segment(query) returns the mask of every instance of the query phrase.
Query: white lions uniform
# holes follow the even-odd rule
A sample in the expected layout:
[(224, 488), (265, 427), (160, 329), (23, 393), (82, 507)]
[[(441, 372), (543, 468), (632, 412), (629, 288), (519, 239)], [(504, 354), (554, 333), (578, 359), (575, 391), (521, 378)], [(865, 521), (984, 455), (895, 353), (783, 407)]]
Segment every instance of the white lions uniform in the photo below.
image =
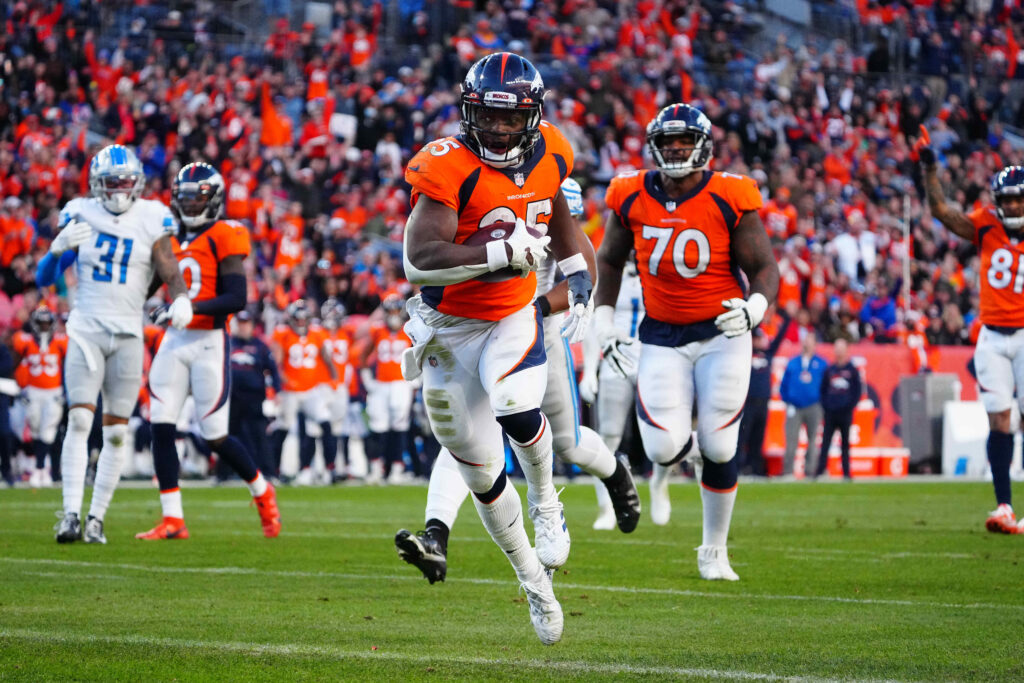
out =
[(60, 213), (60, 227), (75, 219), (92, 226), (93, 236), (79, 247), (75, 265), (78, 284), (74, 294), (74, 303), (66, 327), (70, 341), (66, 363), (66, 379), (70, 404), (94, 404), (102, 388), (104, 413), (126, 418), (130, 416), (137, 399), (142, 375), (143, 353), (143, 308), (149, 286), (154, 274), (152, 259), (153, 245), (163, 237), (174, 233), (176, 226), (168, 208), (158, 201), (138, 199), (124, 213), (117, 215), (107, 211), (96, 198), (77, 198), (68, 203)]

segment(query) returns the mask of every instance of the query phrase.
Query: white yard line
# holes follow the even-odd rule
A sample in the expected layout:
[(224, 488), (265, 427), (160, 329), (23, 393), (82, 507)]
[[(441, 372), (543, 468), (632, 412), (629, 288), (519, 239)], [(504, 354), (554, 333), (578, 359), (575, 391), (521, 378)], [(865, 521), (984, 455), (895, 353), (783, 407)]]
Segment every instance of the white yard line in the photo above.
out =
[[(652, 588), (628, 586), (589, 585), (555, 580), (556, 590), (603, 591), (622, 594), (645, 595), (662, 595), (684, 597), (702, 597), (722, 599), (834, 603), (869, 606), (889, 606), (935, 608), (956, 610), (973, 609), (1024, 611), (1024, 604), (974, 603), (955, 603), (890, 599), (852, 598), (833, 596), (762, 594), (754, 593), (734, 593), (666, 588)], [(35, 565), (59, 567), (88, 567), (159, 573), (279, 576), (304, 578), (378, 581), (422, 581), (422, 576), (411, 572), (399, 575), (379, 573), (366, 574), (331, 572), (313, 572), (294, 570), (273, 570), (231, 566), (211, 567), (192, 567), (80, 561), (37, 558), (23, 558), (1, 557), (0, 563)], [(458, 577), (452, 583), (513, 586), (514, 582), (498, 579)]]
[(834, 679), (799, 676), (788, 676), (748, 671), (621, 664), (605, 664), (575, 660), (527, 659), (508, 659), (456, 656), (435, 657), (384, 650), (356, 650), (300, 643), (252, 643), (225, 641), (213, 641), (132, 635), (111, 635), (58, 633), (26, 629), (0, 629), (0, 639), (12, 639), (73, 645), (102, 643), (175, 649), (181, 651), (196, 649), (218, 652), (252, 655), (267, 655), (298, 658), (315, 658), (371, 660), (379, 659), (420, 664), (529, 668), (546, 672), (557, 671), (572, 673), (644, 675), (666, 677), (688, 677), (750, 681), (779, 681), (797, 683), (825, 683)]

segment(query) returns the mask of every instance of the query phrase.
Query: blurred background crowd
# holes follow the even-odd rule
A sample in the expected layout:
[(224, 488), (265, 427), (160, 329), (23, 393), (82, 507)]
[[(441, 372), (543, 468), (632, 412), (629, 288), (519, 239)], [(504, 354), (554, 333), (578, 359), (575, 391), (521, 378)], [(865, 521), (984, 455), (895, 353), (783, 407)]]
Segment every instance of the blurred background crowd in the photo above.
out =
[[(922, 122), (932, 131), (948, 195), (966, 209), (989, 202), (988, 183), (996, 168), (1024, 161), (1024, 49), (1021, 45), (1024, 11), (1019, 0), (777, 1), (591, 0), (339, 0), (333, 3), (122, 0), (0, 2), (0, 295), (0, 329), (18, 328), (37, 299), (31, 274), (53, 236), (59, 206), (86, 191), (88, 162), (99, 146), (114, 141), (135, 146), (148, 174), (146, 197), (168, 199), (169, 181), (184, 163), (201, 159), (217, 165), (228, 183), (226, 215), (249, 224), (256, 248), (250, 262), (251, 311), (265, 326), (275, 323), (290, 300), (336, 296), (354, 314), (371, 313), (387, 293), (409, 293), (401, 273), (400, 246), (409, 197), (403, 165), (425, 142), (458, 132), (458, 85), (469, 64), (487, 52), (510, 49), (534, 60), (549, 87), (544, 117), (560, 126), (577, 150), (575, 177), (586, 190), (585, 230), (599, 244), (604, 217), (603, 188), (618, 171), (647, 166), (644, 127), (662, 105), (683, 100), (703, 109), (715, 125), (715, 168), (756, 177), (767, 203), (763, 214), (784, 276), (779, 303), (795, 320), (786, 333), (794, 341), (813, 328), (824, 338), (894, 342), (914, 328), (932, 344), (967, 344), (979, 302), (975, 248), (948, 234), (929, 216), (908, 151)], [(53, 304), (66, 308), (60, 287)]]

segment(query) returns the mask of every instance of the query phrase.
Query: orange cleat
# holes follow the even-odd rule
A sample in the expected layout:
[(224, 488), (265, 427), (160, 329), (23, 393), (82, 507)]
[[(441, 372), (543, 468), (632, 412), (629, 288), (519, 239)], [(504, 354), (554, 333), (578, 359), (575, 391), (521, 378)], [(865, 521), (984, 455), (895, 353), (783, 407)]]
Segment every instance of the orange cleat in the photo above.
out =
[(268, 482), (268, 487), (264, 494), (253, 498), (259, 513), (262, 525), (264, 535), (268, 538), (274, 538), (279, 535), (281, 528), (281, 521), (276, 499), (276, 493), (273, 485)]
[(994, 533), (1015, 534), (1019, 534), (1024, 533), (1024, 528), (1019, 525), (1015, 518), (1014, 512), (1010, 506), (1005, 504), (1000, 504), (990, 515), (986, 521), (986, 526), (987, 530)]
[(189, 532), (183, 519), (171, 517), (163, 517), (162, 521), (154, 528), (146, 532), (136, 534), (135, 538), (142, 540), (183, 540), (189, 538)]

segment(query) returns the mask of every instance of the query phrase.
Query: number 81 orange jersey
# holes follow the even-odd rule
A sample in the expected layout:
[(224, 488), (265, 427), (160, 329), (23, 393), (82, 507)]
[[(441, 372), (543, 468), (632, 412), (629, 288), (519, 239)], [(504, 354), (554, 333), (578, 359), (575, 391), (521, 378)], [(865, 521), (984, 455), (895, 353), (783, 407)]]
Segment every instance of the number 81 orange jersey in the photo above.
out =
[(741, 274), (731, 257), (731, 234), (743, 213), (761, 208), (763, 201), (754, 179), (729, 173), (706, 171), (697, 187), (685, 197), (669, 198), (657, 180), (659, 172), (651, 171), (621, 174), (612, 180), (606, 195), (606, 205), (616, 213), (621, 224), (632, 232), (647, 317), (676, 325), (688, 325), (713, 319), (724, 311), (722, 300), (744, 296)]

